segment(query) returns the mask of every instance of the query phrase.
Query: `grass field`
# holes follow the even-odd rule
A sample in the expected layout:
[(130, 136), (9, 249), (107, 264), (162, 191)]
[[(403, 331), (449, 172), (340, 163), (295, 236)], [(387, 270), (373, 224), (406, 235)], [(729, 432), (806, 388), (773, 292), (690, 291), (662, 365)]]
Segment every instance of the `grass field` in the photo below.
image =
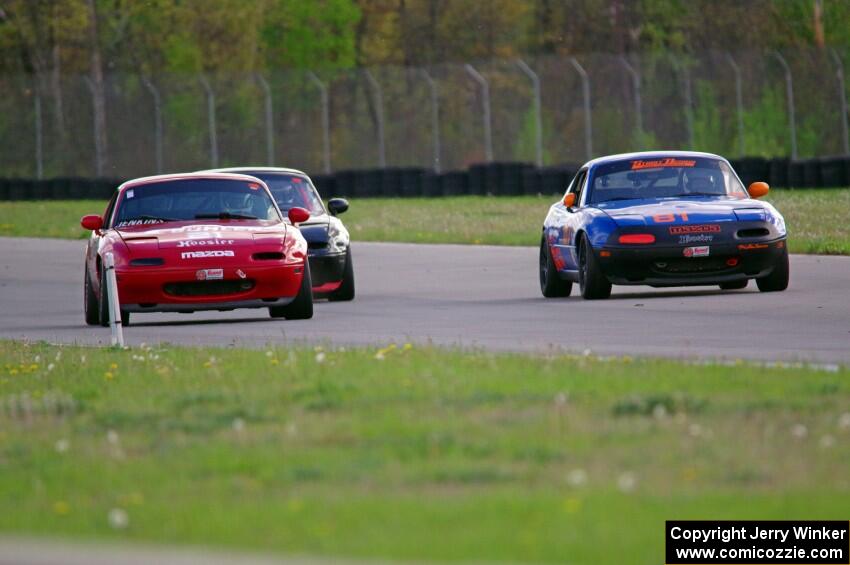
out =
[[(361, 241), (392, 241), (422, 243), (446, 243), (512, 245), (537, 245), (539, 241), (539, 228), (554, 197), (528, 196), (524, 197), (466, 197), (399, 199), (365, 199), (352, 201), (351, 210), (342, 216), (354, 239)], [(785, 215), (790, 235), (790, 250), (796, 253), (850, 254), (850, 188), (798, 191), (773, 190), (768, 198)], [(48, 201), (44, 202), (0, 202), (0, 236), (15, 236), (83, 238), (88, 236), (79, 226), (79, 219), (84, 214), (102, 212), (105, 203), (89, 201)]]
[(331, 556), (439, 560), (459, 559), (644, 564), (662, 563), (664, 519), (846, 519), (850, 501), (850, 375), (848, 369), (685, 364), (670, 361), (505, 355), (398, 347), (376, 350), (135, 348), (115, 350), (0, 342), (0, 532), (87, 538), (197, 544)]

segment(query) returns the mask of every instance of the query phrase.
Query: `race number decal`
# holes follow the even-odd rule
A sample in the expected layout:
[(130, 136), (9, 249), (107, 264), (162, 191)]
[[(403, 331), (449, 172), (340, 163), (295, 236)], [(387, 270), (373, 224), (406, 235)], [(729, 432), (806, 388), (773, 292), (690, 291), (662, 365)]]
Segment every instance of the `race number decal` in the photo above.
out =
[(652, 216), (653, 223), (671, 223), (676, 221), (677, 215), (682, 221), (687, 222), (688, 220), (688, 215), (685, 212), (673, 213), (656, 214)]

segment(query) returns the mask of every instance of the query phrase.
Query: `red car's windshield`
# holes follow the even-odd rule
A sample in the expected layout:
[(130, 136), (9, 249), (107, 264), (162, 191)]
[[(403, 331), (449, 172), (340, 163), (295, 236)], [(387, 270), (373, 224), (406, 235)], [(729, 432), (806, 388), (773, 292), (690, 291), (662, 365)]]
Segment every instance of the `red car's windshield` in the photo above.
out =
[(731, 167), (723, 160), (699, 157), (662, 157), (638, 159), (627, 159), (597, 166), (593, 175), (589, 202), (593, 204), (615, 200), (701, 196), (732, 197), (745, 198), (747, 194)]
[(294, 207), (300, 207), (309, 211), (311, 215), (320, 215), (325, 212), (320, 198), (312, 184), (304, 177), (296, 175), (276, 173), (250, 172), (248, 174), (264, 181), (267, 185), (281, 210), (285, 212)]
[(140, 185), (126, 189), (119, 203), (115, 218), (115, 227), (201, 219), (224, 219), (277, 220), (281, 219), (268, 193), (259, 183), (241, 180), (221, 179), (180, 179)]

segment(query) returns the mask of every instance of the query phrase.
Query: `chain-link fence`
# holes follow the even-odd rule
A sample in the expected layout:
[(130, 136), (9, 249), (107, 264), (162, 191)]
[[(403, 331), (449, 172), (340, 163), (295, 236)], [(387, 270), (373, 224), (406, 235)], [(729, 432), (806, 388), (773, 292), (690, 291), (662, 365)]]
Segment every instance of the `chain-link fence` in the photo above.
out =
[[(763, 53), (644, 54), (622, 57), (606, 54), (489, 61), (424, 68), (383, 67), (331, 72), (291, 71), (211, 76), (107, 74), (102, 89), (86, 76), (68, 76), (59, 81), (25, 75), (0, 75), (0, 177), (126, 177), (234, 165), (288, 165), (315, 173), (382, 167), (423, 167), (440, 171), (464, 169), (471, 164), (491, 161), (526, 162), (542, 166), (581, 162), (593, 156), (635, 150), (660, 149), (696, 149), (729, 155), (806, 157), (850, 154), (844, 64), (847, 54), (831, 49), (801, 49)], [(95, 103), (101, 92), (105, 114), (105, 143), (95, 135)]]

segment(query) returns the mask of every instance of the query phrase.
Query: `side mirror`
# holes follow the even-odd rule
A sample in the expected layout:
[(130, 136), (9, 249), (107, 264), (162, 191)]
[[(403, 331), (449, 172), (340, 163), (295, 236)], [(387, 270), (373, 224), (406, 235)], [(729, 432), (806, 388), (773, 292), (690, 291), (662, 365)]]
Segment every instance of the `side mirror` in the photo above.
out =
[(576, 201), (576, 194), (574, 193), (567, 193), (563, 199), (563, 203), (565, 207), (569, 208), (574, 206)]
[(301, 223), (307, 221), (310, 217), (310, 213), (306, 209), (299, 207), (292, 207), (288, 212), (288, 218), (293, 225)]
[(343, 213), (348, 210), (349, 206), (349, 202), (345, 199), (341, 198), (333, 198), (328, 201), (327, 205), (331, 215), (336, 216)]
[(101, 216), (97, 215), (87, 215), (82, 217), (80, 223), (83, 228), (87, 230), (93, 231), (100, 230), (103, 226), (103, 220)]
[(760, 198), (768, 194), (769, 190), (769, 185), (765, 182), (758, 181), (750, 184), (748, 188), (748, 192), (750, 197), (756, 199)]

